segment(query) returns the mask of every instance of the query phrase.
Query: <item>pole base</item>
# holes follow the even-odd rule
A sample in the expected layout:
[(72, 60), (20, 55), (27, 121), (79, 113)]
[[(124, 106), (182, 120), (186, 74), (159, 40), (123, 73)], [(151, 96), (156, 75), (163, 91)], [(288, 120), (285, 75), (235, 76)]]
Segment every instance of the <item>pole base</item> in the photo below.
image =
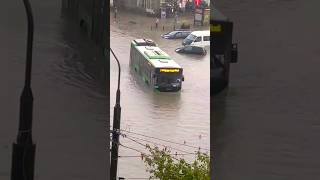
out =
[(35, 155), (35, 151), (36, 147), (35, 144), (19, 144), (13, 143), (12, 163), (11, 176), (11, 180), (33, 180), (34, 176), (34, 169)]

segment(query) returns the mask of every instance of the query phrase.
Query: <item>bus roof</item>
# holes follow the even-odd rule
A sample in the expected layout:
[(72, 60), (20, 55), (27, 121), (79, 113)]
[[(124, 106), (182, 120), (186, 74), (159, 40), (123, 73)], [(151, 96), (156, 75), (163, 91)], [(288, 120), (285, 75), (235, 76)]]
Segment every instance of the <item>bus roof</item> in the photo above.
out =
[(159, 48), (160, 47), (150, 46), (135, 46), (135, 47), (154, 67), (159, 68), (182, 68), (173, 60), (172, 60), (170, 56)]
[(133, 43), (134, 43), (139, 46), (158, 46), (152, 41), (154, 40), (148, 39), (135, 39), (134, 41), (133, 39)]

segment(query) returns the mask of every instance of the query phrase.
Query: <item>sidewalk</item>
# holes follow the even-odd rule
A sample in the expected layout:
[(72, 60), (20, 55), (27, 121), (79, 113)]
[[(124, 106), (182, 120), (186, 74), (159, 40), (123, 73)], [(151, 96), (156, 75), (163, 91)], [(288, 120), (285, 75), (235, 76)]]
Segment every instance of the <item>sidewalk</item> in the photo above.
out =
[[(162, 33), (172, 31), (174, 30), (174, 23), (175, 19), (173, 18), (164, 19), (160, 19), (157, 30), (155, 27), (156, 18), (154, 17), (150, 17), (136, 13), (131, 12), (122, 10), (118, 10), (117, 17), (116, 21), (115, 22), (114, 15), (114, 11), (110, 11), (110, 28), (116, 28), (127, 31), (132, 32), (139, 32), (139, 34), (143, 33), (144, 34), (149, 34), (151, 35), (155, 33), (157, 34), (161, 32)], [(178, 18), (177, 25), (176, 29), (180, 29), (181, 24), (184, 23), (190, 25), (190, 29), (191, 31), (200, 30), (209, 30), (209, 25), (203, 26), (194, 26), (193, 24), (194, 18), (192, 14), (188, 13), (183, 16), (179, 17)]]

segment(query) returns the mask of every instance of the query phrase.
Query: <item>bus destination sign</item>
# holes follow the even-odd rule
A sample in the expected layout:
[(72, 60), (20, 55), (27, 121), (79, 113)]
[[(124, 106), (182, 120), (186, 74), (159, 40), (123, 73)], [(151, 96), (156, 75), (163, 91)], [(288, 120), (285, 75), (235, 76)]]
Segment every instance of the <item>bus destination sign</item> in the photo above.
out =
[(215, 24), (217, 25), (211, 25), (211, 29), (210, 27), (211, 32), (222, 32), (222, 28), (220, 24)]
[(170, 73), (179, 72), (181, 71), (178, 69), (160, 69), (160, 72)]

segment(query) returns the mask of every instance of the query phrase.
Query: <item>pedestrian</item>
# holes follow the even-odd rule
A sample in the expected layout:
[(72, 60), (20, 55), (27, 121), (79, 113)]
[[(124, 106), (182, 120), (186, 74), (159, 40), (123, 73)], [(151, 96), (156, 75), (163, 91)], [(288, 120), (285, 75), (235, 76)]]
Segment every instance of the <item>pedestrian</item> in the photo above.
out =
[(175, 22), (179, 21), (178, 20), (178, 13), (176, 11), (175, 16)]
[(159, 20), (157, 16), (156, 20), (156, 24), (155, 22), (156, 28), (157, 30), (158, 26)]
[(114, 18), (116, 22), (117, 14), (117, 8), (115, 6), (114, 13)]
[(175, 20), (174, 21), (176, 27), (177, 25), (178, 19), (178, 15), (179, 14), (175, 13)]

